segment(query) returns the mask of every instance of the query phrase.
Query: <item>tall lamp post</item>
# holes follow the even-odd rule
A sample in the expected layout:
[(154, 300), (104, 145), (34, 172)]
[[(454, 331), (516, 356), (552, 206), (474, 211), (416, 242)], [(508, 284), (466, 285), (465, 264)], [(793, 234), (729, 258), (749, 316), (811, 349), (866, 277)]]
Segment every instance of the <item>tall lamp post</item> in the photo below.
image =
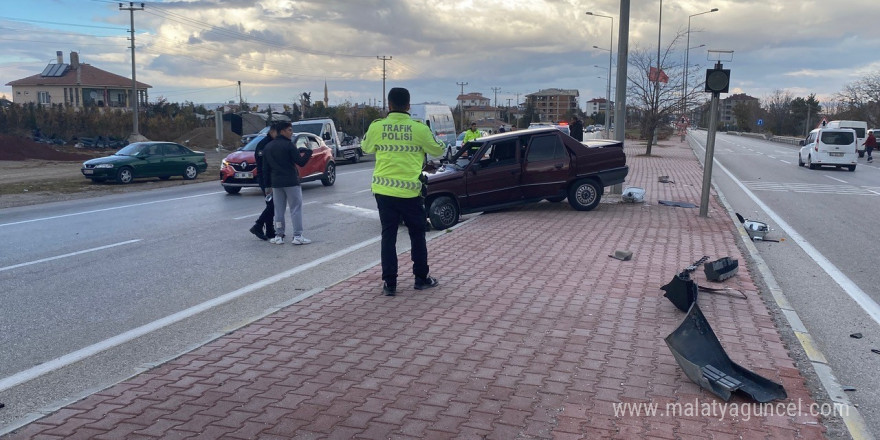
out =
[[(713, 8), (710, 10), (695, 14), (689, 15), (688, 19), (688, 23), (686, 45), (686, 54), (683, 85), (682, 106), (682, 115), (687, 116), (687, 91), (689, 60), (689, 50), (690, 52), (689, 40), (691, 24), (691, 18), (696, 16), (718, 11), (718, 8)], [(702, 47), (705, 45), (697, 46), (698, 47)]]
[[(606, 101), (605, 113), (605, 117), (604, 124), (607, 129), (610, 125), (610, 102)], [(610, 98), (610, 88), (606, 92), (606, 96)], [(610, 75), (611, 71), (608, 68), (608, 79), (610, 84)], [(605, 67), (594, 65), (594, 67), (601, 69), (606, 69)], [(598, 77), (601, 79), (606, 79), (605, 77)]]
[[(606, 93), (606, 123), (605, 125), (606, 139), (611, 139), (610, 130), (612, 118), (611, 117), (612, 114), (610, 108), (611, 74), (613, 54), (613, 38), (614, 22), (613, 17), (605, 15), (597, 14), (590, 12), (586, 12), (587, 15), (598, 17), (609, 18), (611, 21), (611, 26), (609, 48), (609, 54), (608, 81)], [(595, 46), (592, 46), (597, 49), (602, 49)]]

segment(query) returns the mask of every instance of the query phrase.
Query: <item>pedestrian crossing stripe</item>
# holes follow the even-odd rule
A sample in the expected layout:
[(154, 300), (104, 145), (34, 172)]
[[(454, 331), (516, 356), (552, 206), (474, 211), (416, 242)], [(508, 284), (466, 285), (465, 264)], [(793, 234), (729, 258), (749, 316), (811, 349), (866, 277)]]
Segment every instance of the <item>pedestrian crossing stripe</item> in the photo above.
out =
[(864, 195), (875, 196), (880, 195), (880, 187), (844, 185), (834, 184), (815, 184), (797, 183), (775, 182), (753, 181), (745, 181), (743, 182), (750, 190), (761, 191), (790, 192), (800, 193), (823, 194), (854, 195)]

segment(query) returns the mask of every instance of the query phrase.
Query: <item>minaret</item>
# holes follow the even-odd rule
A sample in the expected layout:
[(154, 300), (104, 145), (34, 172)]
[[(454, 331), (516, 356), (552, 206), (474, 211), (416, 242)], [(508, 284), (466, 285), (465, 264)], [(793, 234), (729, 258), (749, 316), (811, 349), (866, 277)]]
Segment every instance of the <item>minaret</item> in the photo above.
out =
[(325, 108), (329, 107), (329, 101), (327, 83), (325, 79), (324, 90), (324, 100)]

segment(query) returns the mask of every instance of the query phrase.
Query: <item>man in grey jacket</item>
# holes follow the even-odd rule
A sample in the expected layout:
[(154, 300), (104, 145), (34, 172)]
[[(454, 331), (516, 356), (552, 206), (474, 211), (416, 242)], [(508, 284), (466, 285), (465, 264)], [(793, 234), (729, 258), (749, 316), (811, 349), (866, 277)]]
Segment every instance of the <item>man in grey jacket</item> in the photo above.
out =
[(293, 130), (290, 122), (281, 122), (276, 124), (277, 137), (265, 146), (263, 153), (263, 176), (267, 179), (266, 186), (272, 188), (272, 195), (275, 211), (275, 237), (269, 241), (274, 244), (283, 244), (285, 235), (285, 216), (288, 205), (293, 223), (293, 237), (291, 244), (300, 245), (311, 243), (311, 241), (303, 236), (302, 193), (298, 171), (296, 165), (305, 166), (313, 153), (309, 148), (303, 148), (297, 149), (291, 140)]

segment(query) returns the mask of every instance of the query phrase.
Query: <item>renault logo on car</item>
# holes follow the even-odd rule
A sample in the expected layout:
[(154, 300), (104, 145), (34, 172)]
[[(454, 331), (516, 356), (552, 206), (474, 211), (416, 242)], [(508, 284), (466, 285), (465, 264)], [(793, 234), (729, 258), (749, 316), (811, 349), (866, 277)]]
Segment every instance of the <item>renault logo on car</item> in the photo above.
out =
[(244, 169), (247, 167), (248, 163), (246, 161), (242, 161), (244, 162), (241, 162), (240, 167)]

